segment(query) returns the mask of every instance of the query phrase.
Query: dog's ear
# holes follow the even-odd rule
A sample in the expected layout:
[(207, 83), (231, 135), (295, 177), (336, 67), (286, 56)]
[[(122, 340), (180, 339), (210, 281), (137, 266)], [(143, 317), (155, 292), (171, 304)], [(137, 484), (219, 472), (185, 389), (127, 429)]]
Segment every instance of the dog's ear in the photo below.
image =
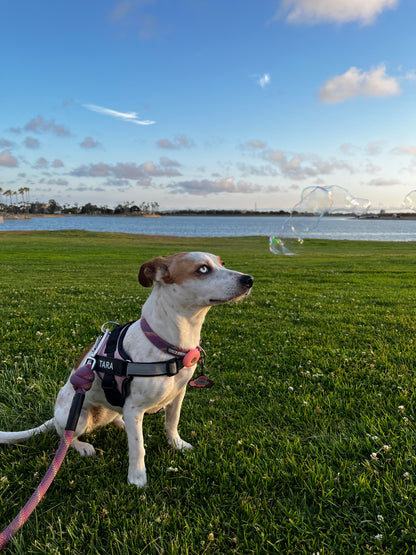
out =
[(156, 282), (162, 279), (166, 282), (169, 282), (169, 268), (166, 259), (162, 257), (158, 257), (154, 259), (143, 264), (140, 269), (138, 277), (139, 282), (142, 286), (147, 287), (151, 287), (154, 281)]

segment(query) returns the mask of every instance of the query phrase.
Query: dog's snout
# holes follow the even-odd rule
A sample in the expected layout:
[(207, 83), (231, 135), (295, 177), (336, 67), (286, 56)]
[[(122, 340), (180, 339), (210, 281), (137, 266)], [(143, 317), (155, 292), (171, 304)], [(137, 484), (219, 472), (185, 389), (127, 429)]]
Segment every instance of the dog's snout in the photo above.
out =
[(249, 290), (252, 286), (254, 281), (254, 279), (252, 276), (248, 275), (242, 275), (240, 279), (240, 281), (241, 285), (248, 288)]

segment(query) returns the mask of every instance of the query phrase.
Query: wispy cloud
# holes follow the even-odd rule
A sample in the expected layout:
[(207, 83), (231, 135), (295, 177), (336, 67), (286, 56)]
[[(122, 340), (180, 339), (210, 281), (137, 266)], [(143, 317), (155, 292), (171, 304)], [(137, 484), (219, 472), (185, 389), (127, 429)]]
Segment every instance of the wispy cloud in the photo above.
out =
[(305, 0), (282, 0), (281, 6), (274, 19), (284, 17), (288, 23), (303, 24), (314, 24), (326, 22), (342, 24), (357, 21), (364, 25), (372, 24), (378, 16), (386, 9), (396, 8), (400, 0), (321, 0), (317, 1)]
[(271, 81), (271, 77), (269, 73), (265, 73), (257, 79), (257, 83), (261, 88), (265, 88)]
[(168, 187), (172, 192), (174, 194), (185, 194), (201, 196), (222, 193), (236, 193), (249, 194), (265, 192), (275, 192), (279, 191), (279, 187), (267, 187), (265, 188), (259, 185), (247, 182), (243, 180), (236, 181), (234, 177), (228, 177), (212, 180), (208, 179), (185, 181), (170, 184)]
[(54, 119), (46, 120), (42, 115), (38, 115), (28, 122), (24, 127), (24, 131), (32, 131), (36, 133), (43, 133), (50, 132), (60, 137), (67, 137), (72, 136), (68, 128), (61, 124), (57, 124)]
[(190, 148), (195, 146), (194, 140), (183, 135), (176, 135), (172, 142), (170, 139), (162, 139), (158, 140), (156, 144), (160, 148), (167, 149), (171, 149)]
[(142, 120), (138, 118), (137, 112), (121, 112), (92, 104), (84, 104), (83, 107), (89, 110), (105, 115), (119, 119), (139, 125), (144, 126), (151, 125), (156, 123), (155, 121), (147, 120)]
[(86, 137), (82, 143), (80, 143), (80, 146), (85, 149), (89, 149), (98, 148), (102, 146), (98, 141), (96, 141), (91, 137)]

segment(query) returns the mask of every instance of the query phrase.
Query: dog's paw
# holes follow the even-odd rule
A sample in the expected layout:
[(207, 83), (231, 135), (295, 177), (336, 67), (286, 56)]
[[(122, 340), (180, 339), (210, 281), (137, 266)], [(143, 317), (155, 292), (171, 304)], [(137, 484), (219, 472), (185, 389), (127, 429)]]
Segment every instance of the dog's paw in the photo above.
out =
[(177, 440), (173, 440), (169, 442), (176, 450), (180, 451), (184, 451), (193, 449), (193, 446), (189, 443), (185, 441), (180, 438), (175, 439)]
[(138, 473), (138, 472), (131, 474), (129, 472), (128, 478), (128, 482), (129, 484), (137, 486), (138, 488), (142, 488), (146, 487), (147, 483), (146, 471)]
[(122, 417), (120, 417), (113, 420), (112, 424), (116, 427), (122, 430), (125, 430), (125, 425), (124, 421)]
[(71, 447), (73, 447), (82, 457), (87, 456), (91, 457), (96, 455), (96, 452), (93, 446), (89, 443), (80, 441), (76, 439), (71, 442)]

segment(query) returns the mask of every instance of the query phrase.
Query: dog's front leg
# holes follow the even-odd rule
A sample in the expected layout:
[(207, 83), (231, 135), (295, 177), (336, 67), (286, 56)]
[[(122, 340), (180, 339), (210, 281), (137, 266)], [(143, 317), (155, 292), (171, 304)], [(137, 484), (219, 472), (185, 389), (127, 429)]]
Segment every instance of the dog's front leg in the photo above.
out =
[(143, 422), (144, 412), (132, 404), (127, 401), (123, 410), (125, 426), (128, 440), (129, 457), (128, 482), (141, 488), (146, 486), (147, 481), (146, 477), (145, 458), (145, 452), (143, 436)]
[(186, 392), (186, 386), (184, 386), (176, 397), (170, 404), (166, 406), (165, 413), (165, 427), (168, 443), (178, 450), (192, 449), (192, 445), (189, 443), (181, 439), (178, 432), (178, 425), (180, 417), (181, 406)]

